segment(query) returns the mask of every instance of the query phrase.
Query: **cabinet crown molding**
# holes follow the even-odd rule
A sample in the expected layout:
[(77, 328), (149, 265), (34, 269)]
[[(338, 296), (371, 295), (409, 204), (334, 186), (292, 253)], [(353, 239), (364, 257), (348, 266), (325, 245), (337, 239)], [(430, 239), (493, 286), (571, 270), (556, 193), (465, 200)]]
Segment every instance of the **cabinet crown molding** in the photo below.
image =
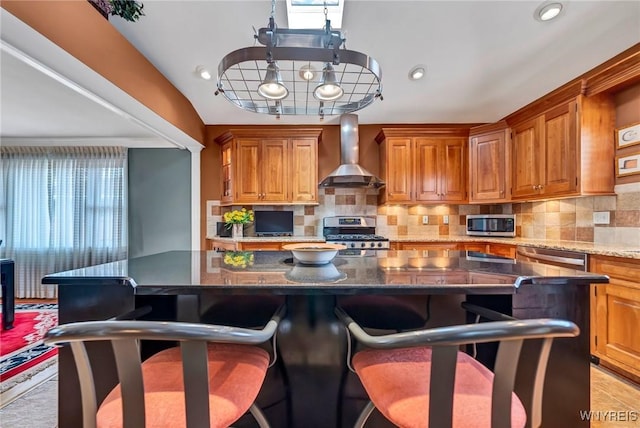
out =
[(232, 128), (214, 139), (215, 142), (221, 145), (234, 138), (272, 138), (276, 137), (281, 138), (318, 138), (319, 143), (322, 132), (322, 128), (298, 128), (290, 129), (278, 128), (274, 129), (266, 128), (258, 128), (234, 129)]
[(394, 137), (440, 137), (444, 138), (451, 137), (468, 137), (470, 129), (481, 124), (437, 124), (423, 127), (409, 128), (382, 128), (378, 135), (375, 138), (379, 145), (385, 138)]

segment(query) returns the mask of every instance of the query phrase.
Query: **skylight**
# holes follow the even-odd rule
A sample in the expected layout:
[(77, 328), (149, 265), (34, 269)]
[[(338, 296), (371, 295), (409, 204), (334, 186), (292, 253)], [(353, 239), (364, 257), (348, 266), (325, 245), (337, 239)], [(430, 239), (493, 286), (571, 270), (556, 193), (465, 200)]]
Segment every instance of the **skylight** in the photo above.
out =
[(287, 0), (287, 8), (288, 28), (309, 28), (316, 29), (323, 28), (325, 22), (324, 13), (325, 3), (328, 14), (328, 18), (331, 22), (332, 29), (342, 29), (342, 17), (344, 4), (344, 0), (307, 0)]

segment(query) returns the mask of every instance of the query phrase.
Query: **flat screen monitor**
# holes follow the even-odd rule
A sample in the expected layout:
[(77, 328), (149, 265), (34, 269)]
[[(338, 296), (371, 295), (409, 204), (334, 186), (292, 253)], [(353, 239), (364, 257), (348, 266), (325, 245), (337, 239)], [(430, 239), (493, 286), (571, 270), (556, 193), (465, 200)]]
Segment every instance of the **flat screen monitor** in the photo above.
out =
[(254, 211), (254, 216), (255, 232), (257, 236), (289, 236), (293, 235), (293, 211)]

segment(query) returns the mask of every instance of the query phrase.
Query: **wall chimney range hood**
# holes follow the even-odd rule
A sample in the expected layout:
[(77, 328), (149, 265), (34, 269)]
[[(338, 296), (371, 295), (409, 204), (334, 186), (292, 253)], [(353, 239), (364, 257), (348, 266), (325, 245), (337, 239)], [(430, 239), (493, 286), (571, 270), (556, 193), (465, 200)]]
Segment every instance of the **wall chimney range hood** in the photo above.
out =
[(319, 183), (319, 187), (341, 187), (356, 188), (369, 187), (378, 189), (386, 184), (383, 181), (369, 172), (358, 164), (359, 160), (358, 116), (355, 114), (343, 114), (340, 118), (340, 132), (341, 162), (340, 166)]

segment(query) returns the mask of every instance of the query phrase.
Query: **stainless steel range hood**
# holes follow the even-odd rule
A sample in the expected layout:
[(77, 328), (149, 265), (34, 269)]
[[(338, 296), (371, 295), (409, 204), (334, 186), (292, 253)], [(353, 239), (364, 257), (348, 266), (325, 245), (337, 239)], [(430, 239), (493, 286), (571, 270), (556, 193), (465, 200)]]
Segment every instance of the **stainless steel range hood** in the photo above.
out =
[(369, 172), (358, 164), (359, 160), (358, 116), (355, 114), (343, 114), (340, 119), (340, 135), (341, 157), (341, 165), (320, 182), (319, 186), (324, 187), (366, 187), (379, 188), (385, 185), (383, 181)]

